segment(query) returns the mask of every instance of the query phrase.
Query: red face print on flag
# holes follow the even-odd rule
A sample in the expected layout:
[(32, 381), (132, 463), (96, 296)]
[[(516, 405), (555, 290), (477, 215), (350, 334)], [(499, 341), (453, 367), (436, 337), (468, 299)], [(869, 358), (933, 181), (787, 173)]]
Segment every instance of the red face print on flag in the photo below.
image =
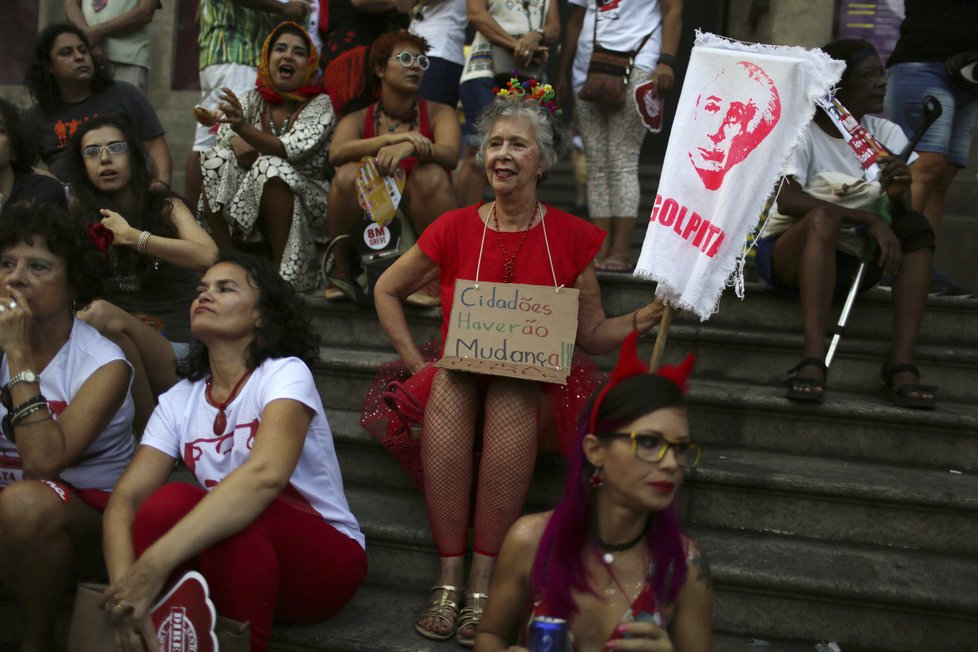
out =
[(781, 116), (781, 104), (778, 90), (770, 76), (761, 68), (749, 61), (738, 61), (733, 67), (722, 69), (696, 100), (693, 121), (693, 134), (688, 156), (707, 190), (716, 190), (720, 188), (728, 171), (742, 161), (769, 135)]

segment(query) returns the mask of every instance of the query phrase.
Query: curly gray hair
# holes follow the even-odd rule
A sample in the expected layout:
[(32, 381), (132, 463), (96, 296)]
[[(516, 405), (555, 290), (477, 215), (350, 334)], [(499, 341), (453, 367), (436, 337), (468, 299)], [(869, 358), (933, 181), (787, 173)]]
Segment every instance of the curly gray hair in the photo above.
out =
[(533, 100), (508, 97), (497, 97), (482, 113), (476, 122), (475, 128), (480, 142), (476, 159), (480, 165), (484, 164), (489, 132), (497, 120), (501, 118), (521, 119), (528, 120), (532, 126), (545, 166), (541, 181), (546, 180), (548, 174), (559, 158), (565, 154), (570, 142), (570, 134), (568, 128), (545, 107)]

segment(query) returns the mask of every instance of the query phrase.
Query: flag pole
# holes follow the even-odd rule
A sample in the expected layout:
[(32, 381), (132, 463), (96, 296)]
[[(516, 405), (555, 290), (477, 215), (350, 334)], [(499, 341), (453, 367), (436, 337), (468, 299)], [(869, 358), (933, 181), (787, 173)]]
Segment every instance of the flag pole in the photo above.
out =
[(655, 371), (659, 366), (663, 357), (664, 349), (672, 319), (675, 312), (673, 306), (667, 304), (664, 309), (657, 333), (656, 339), (650, 361), (650, 370)]

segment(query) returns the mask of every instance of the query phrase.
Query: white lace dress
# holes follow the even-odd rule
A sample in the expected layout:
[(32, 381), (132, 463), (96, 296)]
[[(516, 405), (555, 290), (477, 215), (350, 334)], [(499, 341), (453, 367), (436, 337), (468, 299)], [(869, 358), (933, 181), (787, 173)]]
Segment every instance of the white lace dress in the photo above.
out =
[[(326, 206), (329, 184), (327, 179), (328, 151), (336, 123), (336, 117), (329, 97), (322, 93), (302, 107), (293, 118), (286, 133), (279, 136), (287, 154), (286, 158), (270, 155), (260, 155), (248, 169), (239, 167), (230, 144), (233, 132), (227, 124), (222, 124), (218, 132), (216, 147), (201, 153), (204, 192), (212, 211), (222, 211), (232, 230), (232, 235), (237, 241), (260, 241), (263, 237), (256, 226), (263, 189), (266, 181), (277, 177), (286, 182), (293, 192), (294, 200), (293, 219), (279, 270), (280, 275), (301, 292), (314, 289), (318, 283), (317, 245), (324, 245), (328, 239)], [(245, 119), (254, 126), (262, 130), (262, 117), (266, 103), (253, 89), (240, 97)], [(199, 207), (203, 215), (203, 197)]]

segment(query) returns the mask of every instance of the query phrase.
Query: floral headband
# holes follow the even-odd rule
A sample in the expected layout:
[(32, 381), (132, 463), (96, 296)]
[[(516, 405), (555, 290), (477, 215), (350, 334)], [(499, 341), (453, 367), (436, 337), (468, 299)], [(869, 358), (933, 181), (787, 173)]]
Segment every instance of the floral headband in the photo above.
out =
[(557, 105), (555, 101), (555, 91), (550, 84), (541, 85), (532, 74), (527, 80), (520, 82), (515, 70), (514, 75), (507, 83), (505, 88), (494, 88), (493, 92), (497, 97), (520, 100), (530, 100), (534, 101), (558, 118), (564, 113)]
[[(610, 380), (601, 390), (594, 402), (591, 411), (589, 421), (589, 433), (595, 434), (597, 416), (600, 407), (609, 391), (615, 386), (624, 380), (637, 375), (649, 373), (649, 367), (637, 357), (637, 348), (638, 330), (633, 330), (625, 339), (622, 344), (617, 365), (610, 375)], [(684, 396), (688, 393), (688, 379), (695, 361), (695, 355), (691, 353), (678, 365), (661, 365), (654, 374), (669, 380), (678, 387)]]

